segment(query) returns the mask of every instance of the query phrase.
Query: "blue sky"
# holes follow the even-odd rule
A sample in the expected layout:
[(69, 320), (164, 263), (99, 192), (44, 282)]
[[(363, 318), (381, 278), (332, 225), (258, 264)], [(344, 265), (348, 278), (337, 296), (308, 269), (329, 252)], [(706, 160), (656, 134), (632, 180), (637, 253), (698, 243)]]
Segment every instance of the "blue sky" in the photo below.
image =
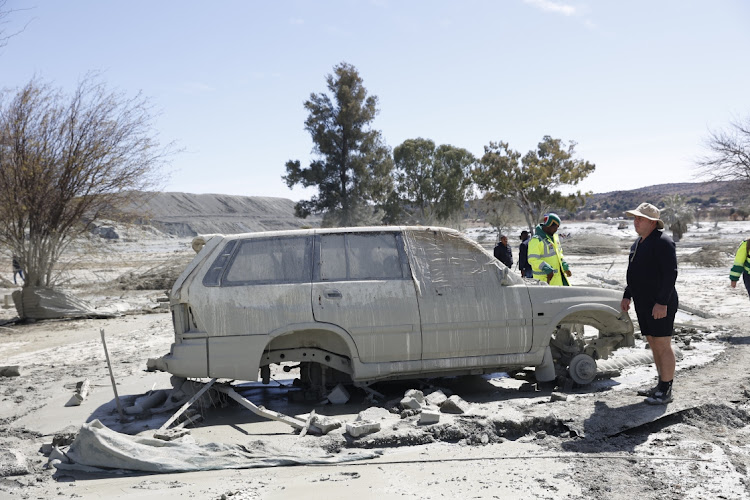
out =
[(596, 163), (596, 171), (578, 186), (585, 191), (604, 192), (670, 182), (695, 182), (693, 166), (709, 130), (727, 128), (730, 120), (750, 116), (750, 2), (743, 0), (582, 0), (403, 0), (175, 1), (161, 0), (97, 1), (8, 0), (6, 7), (15, 10), (3, 27), (7, 34), (26, 27), (0, 50), (0, 86), (7, 89), (25, 84), (35, 75), (69, 91), (89, 71), (99, 71), (109, 87), (133, 95), (141, 90), (161, 113), (155, 124), (162, 142), (175, 141), (184, 151), (173, 159), (165, 191), (307, 198), (314, 192), (288, 188), (281, 179), (287, 159), (311, 160), (312, 143), (303, 126), (306, 115), (303, 104), (311, 93), (325, 92), (325, 76), (342, 60), (357, 67), (369, 93), (378, 97), (380, 113), (372, 124), (392, 149), (408, 138), (422, 137), (467, 149), (479, 156), (490, 141), (504, 141), (524, 154), (546, 135), (577, 143), (578, 157)]

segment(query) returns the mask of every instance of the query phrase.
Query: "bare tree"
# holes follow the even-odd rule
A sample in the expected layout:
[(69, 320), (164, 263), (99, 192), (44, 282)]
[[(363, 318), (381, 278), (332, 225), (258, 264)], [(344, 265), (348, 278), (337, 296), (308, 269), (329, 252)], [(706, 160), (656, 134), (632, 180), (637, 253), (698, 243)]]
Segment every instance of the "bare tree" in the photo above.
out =
[(77, 236), (89, 230), (94, 222), (103, 218), (116, 218), (118, 206), (130, 202), (143, 191), (156, 187), (157, 174), (168, 157), (174, 152), (171, 144), (161, 147), (152, 132), (152, 110), (144, 96), (125, 98), (122, 94), (108, 91), (95, 75), (87, 75), (70, 95), (34, 79), (17, 91), (0, 95), (0, 244), (19, 256), (25, 265), (26, 277), (24, 287), (51, 286), (56, 263), (68, 244)]
[(24, 31), (29, 22), (19, 30), (9, 33), (5, 26), (9, 23), (8, 18), (12, 14), (21, 10), (30, 10), (28, 9), (9, 9), (7, 6), (7, 0), (0, 0), (0, 48), (4, 47), (8, 42), (9, 39), (18, 34)]
[(730, 128), (726, 130), (710, 131), (706, 143), (709, 153), (697, 160), (697, 167), (700, 172), (712, 181), (735, 181), (737, 188), (746, 192), (750, 187), (750, 115), (744, 121), (737, 119), (730, 122)]

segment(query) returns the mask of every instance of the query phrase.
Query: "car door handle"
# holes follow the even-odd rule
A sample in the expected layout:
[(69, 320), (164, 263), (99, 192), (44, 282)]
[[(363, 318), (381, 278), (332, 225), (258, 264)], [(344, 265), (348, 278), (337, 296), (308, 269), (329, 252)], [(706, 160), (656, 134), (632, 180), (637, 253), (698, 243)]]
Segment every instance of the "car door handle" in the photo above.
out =
[(327, 298), (334, 299), (338, 299), (342, 298), (342, 295), (340, 291), (336, 290), (327, 290), (326, 292), (325, 290), (325, 295)]

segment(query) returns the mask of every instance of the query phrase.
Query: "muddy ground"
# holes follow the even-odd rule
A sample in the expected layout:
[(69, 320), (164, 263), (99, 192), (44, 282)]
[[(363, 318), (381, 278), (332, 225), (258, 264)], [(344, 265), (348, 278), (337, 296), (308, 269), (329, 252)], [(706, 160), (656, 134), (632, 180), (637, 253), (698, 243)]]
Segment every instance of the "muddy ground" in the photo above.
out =
[[(117, 318), (7, 324), (0, 328), (0, 366), (19, 366), (20, 376), (0, 377), (0, 498), (234, 498), (238, 499), (313, 498), (609, 498), (616, 499), (749, 498), (750, 434), (750, 325), (747, 312), (750, 301), (742, 288), (728, 288), (729, 258), (740, 238), (750, 236), (750, 225), (726, 223), (715, 227), (693, 229), (679, 245), (680, 275), (677, 288), (685, 308), (679, 315), (675, 346), (682, 354), (675, 380), (675, 401), (664, 407), (647, 406), (634, 390), (654, 382), (654, 366), (631, 363), (616, 374), (583, 387), (537, 388), (531, 374), (501, 374), (380, 384), (375, 388), (385, 396), (371, 401), (364, 392), (350, 388), (350, 402), (338, 406), (308, 399), (292, 383), (295, 372), (274, 371), (271, 385), (244, 384), (237, 388), (250, 401), (289, 415), (317, 414), (352, 423), (363, 410), (380, 421), (381, 430), (355, 439), (339, 428), (324, 436), (300, 435), (287, 425), (263, 419), (218, 394), (200, 408), (201, 421), (190, 428), (190, 437), (200, 444), (215, 443), (281, 449), (302, 457), (326, 453), (333, 457), (356, 450), (375, 450), (377, 457), (351, 463), (234, 469), (165, 474), (69, 471), (49, 467), (46, 446), (57, 440), (62, 451), (84, 423), (97, 419), (113, 430), (128, 434), (152, 435), (173, 412), (137, 414), (119, 419), (101, 337), (103, 330), (120, 399), (127, 408), (148, 391), (173, 388), (167, 373), (145, 371), (147, 359), (167, 353), (172, 339), (170, 317), (163, 305), (164, 289), (136, 290), (147, 279), (168, 279), (170, 268), (182, 265), (190, 257), (189, 240), (138, 234), (117, 243), (88, 242), (63, 270), (69, 289), (102, 309), (121, 313)], [(610, 224), (572, 224), (564, 242), (575, 285), (622, 286), (627, 258), (625, 248), (634, 235), (631, 228), (623, 231)], [(457, 396), (465, 402), (464, 414), (440, 413), (437, 424), (419, 424), (420, 414), (395, 413), (400, 399), (411, 389)], [(83, 379), (91, 381), (91, 393), (80, 406), (65, 406)], [(493, 235), (481, 227), (468, 234), (489, 246)], [(641, 339), (633, 350), (616, 353), (622, 360), (634, 358), (645, 349)], [(6, 308), (0, 318), (11, 319), (15, 311)]]

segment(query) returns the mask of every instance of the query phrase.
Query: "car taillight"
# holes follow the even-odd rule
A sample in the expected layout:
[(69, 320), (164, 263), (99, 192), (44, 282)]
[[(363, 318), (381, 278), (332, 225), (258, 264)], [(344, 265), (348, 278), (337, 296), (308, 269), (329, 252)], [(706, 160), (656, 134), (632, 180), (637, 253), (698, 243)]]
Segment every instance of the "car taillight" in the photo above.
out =
[(172, 320), (175, 334), (180, 335), (189, 331), (190, 330), (189, 306), (186, 304), (178, 304), (173, 306), (172, 307)]

